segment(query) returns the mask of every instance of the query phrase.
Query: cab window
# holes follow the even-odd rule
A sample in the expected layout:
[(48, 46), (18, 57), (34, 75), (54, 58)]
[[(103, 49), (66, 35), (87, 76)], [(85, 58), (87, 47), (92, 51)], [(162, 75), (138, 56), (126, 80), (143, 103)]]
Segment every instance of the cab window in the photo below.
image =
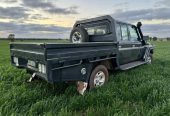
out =
[(127, 25), (123, 24), (121, 26), (122, 39), (122, 41), (128, 41), (128, 30)]
[(116, 41), (121, 41), (122, 39), (121, 28), (120, 24), (117, 23), (116, 26), (117, 38), (118, 40)]
[(105, 35), (109, 33), (109, 30), (107, 25), (100, 25), (96, 26), (93, 26), (84, 28), (87, 30), (87, 31), (89, 35)]
[(130, 41), (134, 42), (137, 41), (138, 41), (138, 35), (135, 27), (131, 25), (128, 26), (129, 31)]

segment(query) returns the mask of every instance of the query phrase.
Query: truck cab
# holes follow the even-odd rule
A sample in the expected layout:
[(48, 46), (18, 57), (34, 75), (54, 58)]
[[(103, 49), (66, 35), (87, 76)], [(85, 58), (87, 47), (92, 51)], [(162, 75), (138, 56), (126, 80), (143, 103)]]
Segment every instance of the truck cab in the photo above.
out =
[[(117, 42), (118, 44), (118, 65), (122, 65), (127, 64), (131, 62), (138, 61), (142, 59), (144, 55), (146, 50), (146, 46), (150, 46), (150, 50), (149, 51), (152, 55), (153, 53), (153, 48), (144, 38), (143, 34), (141, 30), (142, 23), (140, 22), (138, 22), (136, 26), (132, 24), (127, 23), (116, 20), (112, 17), (108, 15), (106, 16), (104, 16), (90, 19), (79, 21), (76, 22), (70, 35), (70, 41), (74, 43), (91, 42)], [(151, 59), (149, 57), (147, 61), (151, 63)], [(77, 31), (82, 30), (79, 32)]]

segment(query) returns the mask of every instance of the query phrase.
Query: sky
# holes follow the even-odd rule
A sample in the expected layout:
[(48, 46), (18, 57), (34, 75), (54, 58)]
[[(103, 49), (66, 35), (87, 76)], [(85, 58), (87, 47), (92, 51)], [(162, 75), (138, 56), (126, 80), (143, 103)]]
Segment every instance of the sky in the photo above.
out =
[(156, 36), (159, 37), (170, 37), (170, 0), (121, 0), (117, 1), (113, 0), (100, 0), (102, 1), (96, 0), (0, 0), (0, 38), (6, 38), (9, 34), (14, 33), (16, 38), (69, 38), (69, 34), (75, 21), (85, 19), (91, 18), (104, 15), (111, 15), (116, 19), (122, 21), (130, 23), (135, 24), (140, 21), (144, 24), (142, 28), (144, 35), (148, 35), (152, 37)]

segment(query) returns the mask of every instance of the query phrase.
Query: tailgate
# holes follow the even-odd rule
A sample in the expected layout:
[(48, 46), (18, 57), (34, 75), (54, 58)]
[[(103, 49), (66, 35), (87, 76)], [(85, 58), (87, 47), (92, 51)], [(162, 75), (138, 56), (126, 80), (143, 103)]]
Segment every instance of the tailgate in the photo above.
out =
[(42, 43), (11, 43), (10, 45), (11, 59), (11, 63), (15, 66), (22, 68), (25, 68), (35, 73), (39, 76), (46, 80), (47, 80), (46, 75), (47, 73), (46, 68), (45, 51), (44, 44)]
[(19, 58), (31, 60), (41, 62), (45, 62), (45, 53), (44, 44), (36, 43), (11, 43), (10, 46), (11, 57), (17, 57)]

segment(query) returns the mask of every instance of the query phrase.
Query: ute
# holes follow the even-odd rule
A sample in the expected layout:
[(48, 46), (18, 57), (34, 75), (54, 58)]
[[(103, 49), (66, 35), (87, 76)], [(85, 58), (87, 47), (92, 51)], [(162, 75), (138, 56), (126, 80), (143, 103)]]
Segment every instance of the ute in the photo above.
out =
[(72, 43), (23, 43), (10, 43), (11, 63), (15, 66), (19, 68), (24, 68), (32, 74), (30, 81), (36, 76), (41, 78), (45, 80), (50, 83), (59, 82), (77, 82), (77, 89), (80, 94), (83, 94), (87, 88), (90, 89), (96, 88), (104, 85), (109, 79), (109, 71), (120, 70), (127, 70), (143, 64), (151, 64), (153, 55), (153, 46), (146, 41), (147, 37), (143, 36), (141, 29), (142, 24), (139, 22), (137, 26), (119, 21), (116, 20), (112, 17), (107, 15), (95, 18), (79, 21), (76, 22), (70, 35), (70, 40)]

